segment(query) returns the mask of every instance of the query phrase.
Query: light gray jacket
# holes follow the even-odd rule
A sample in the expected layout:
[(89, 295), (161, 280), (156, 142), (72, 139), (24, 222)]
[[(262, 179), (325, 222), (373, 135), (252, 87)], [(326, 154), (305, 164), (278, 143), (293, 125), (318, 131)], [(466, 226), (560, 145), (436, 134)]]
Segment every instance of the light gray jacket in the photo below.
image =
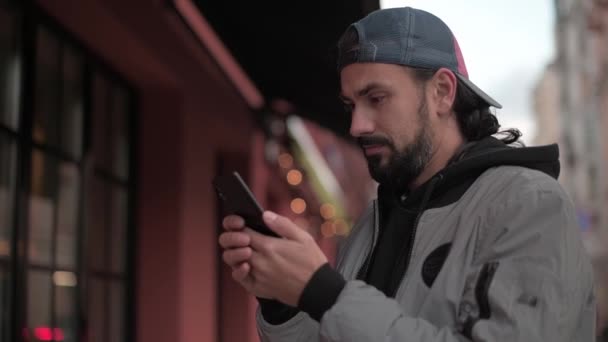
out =
[[(519, 166), (501, 166), (488, 169), (475, 181), (458, 201), (443, 207), (426, 210), (421, 216), (414, 242), (410, 264), (394, 298), (389, 298), (375, 288), (355, 279), (378, 234), (378, 218), (377, 201), (373, 202), (339, 250), (336, 268), (348, 282), (333, 307), (326, 312), (319, 323), (302, 312), (283, 324), (273, 326), (264, 320), (259, 310), (257, 316), (259, 333), (263, 342), (330, 341), (342, 342), (371, 341), (417, 342), (446, 341), (590, 341), (595, 341), (595, 306), (591, 265), (582, 245), (575, 211), (567, 195), (555, 179), (539, 171)], [(425, 257), (445, 243), (453, 243), (447, 258), (430, 289), (420, 276)]]

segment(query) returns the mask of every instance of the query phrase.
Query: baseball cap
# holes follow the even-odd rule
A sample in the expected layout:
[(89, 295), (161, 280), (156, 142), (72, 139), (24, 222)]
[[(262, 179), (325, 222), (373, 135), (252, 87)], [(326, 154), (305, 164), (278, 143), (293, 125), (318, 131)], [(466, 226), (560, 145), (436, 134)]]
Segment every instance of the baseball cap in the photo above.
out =
[(369, 62), (395, 64), (418, 68), (435, 69), (446, 68), (452, 71), (458, 79), (460, 84), (465, 86), (478, 96), (480, 100), (490, 106), (502, 108), (500, 104), (474, 84), (469, 78), (467, 70), (459, 44), (449, 28), (442, 20), (429, 12), (409, 7), (377, 10), (371, 13), (364, 18), (350, 25), (339, 40), (338, 45), (338, 71), (351, 63), (364, 63)]

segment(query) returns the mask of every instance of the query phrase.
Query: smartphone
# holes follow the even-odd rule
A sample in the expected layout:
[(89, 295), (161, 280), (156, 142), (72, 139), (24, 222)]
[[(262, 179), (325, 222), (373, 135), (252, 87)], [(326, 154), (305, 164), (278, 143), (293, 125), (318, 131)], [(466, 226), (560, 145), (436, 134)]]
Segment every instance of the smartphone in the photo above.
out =
[(271, 236), (278, 237), (278, 235), (269, 229), (265, 224), (262, 217), (263, 213), (263, 209), (237, 171), (227, 175), (222, 175), (215, 177), (212, 183), (220, 200), (224, 203), (224, 207), (227, 214), (234, 214), (243, 217), (247, 226), (260, 233)]

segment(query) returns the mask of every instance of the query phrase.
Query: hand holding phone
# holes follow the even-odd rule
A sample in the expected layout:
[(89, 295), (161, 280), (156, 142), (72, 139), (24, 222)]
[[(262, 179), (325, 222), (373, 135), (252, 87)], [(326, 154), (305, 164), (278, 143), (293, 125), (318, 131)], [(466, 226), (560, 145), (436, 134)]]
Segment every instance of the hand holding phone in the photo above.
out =
[(249, 188), (236, 171), (228, 175), (217, 176), (212, 182), (218, 196), (224, 204), (225, 210), (227, 214), (232, 214), (240, 216), (244, 219), (246, 226), (262, 234), (276, 237), (280, 237), (267, 227), (264, 222), (262, 216), (264, 211)]

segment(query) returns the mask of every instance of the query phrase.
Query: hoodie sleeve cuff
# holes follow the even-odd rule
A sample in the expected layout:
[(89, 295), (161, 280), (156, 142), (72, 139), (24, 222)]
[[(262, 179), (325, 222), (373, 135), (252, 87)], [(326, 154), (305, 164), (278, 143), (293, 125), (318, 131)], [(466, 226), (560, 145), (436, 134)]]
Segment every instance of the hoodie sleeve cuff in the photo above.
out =
[(275, 300), (256, 297), (260, 306), (261, 313), (265, 321), (273, 325), (278, 325), (286, 322), (292, 318), (296, 316), (299, 310)]
[(309, 314), (310, 317), (318, 321), (320, 321), (324, 313), (332, 307), (345, 286), (346, 282), (341, 274), (334, 270), (327, 262), (315, 272), (303, 291), (298, 303), (298, 308), (303, 311)]

